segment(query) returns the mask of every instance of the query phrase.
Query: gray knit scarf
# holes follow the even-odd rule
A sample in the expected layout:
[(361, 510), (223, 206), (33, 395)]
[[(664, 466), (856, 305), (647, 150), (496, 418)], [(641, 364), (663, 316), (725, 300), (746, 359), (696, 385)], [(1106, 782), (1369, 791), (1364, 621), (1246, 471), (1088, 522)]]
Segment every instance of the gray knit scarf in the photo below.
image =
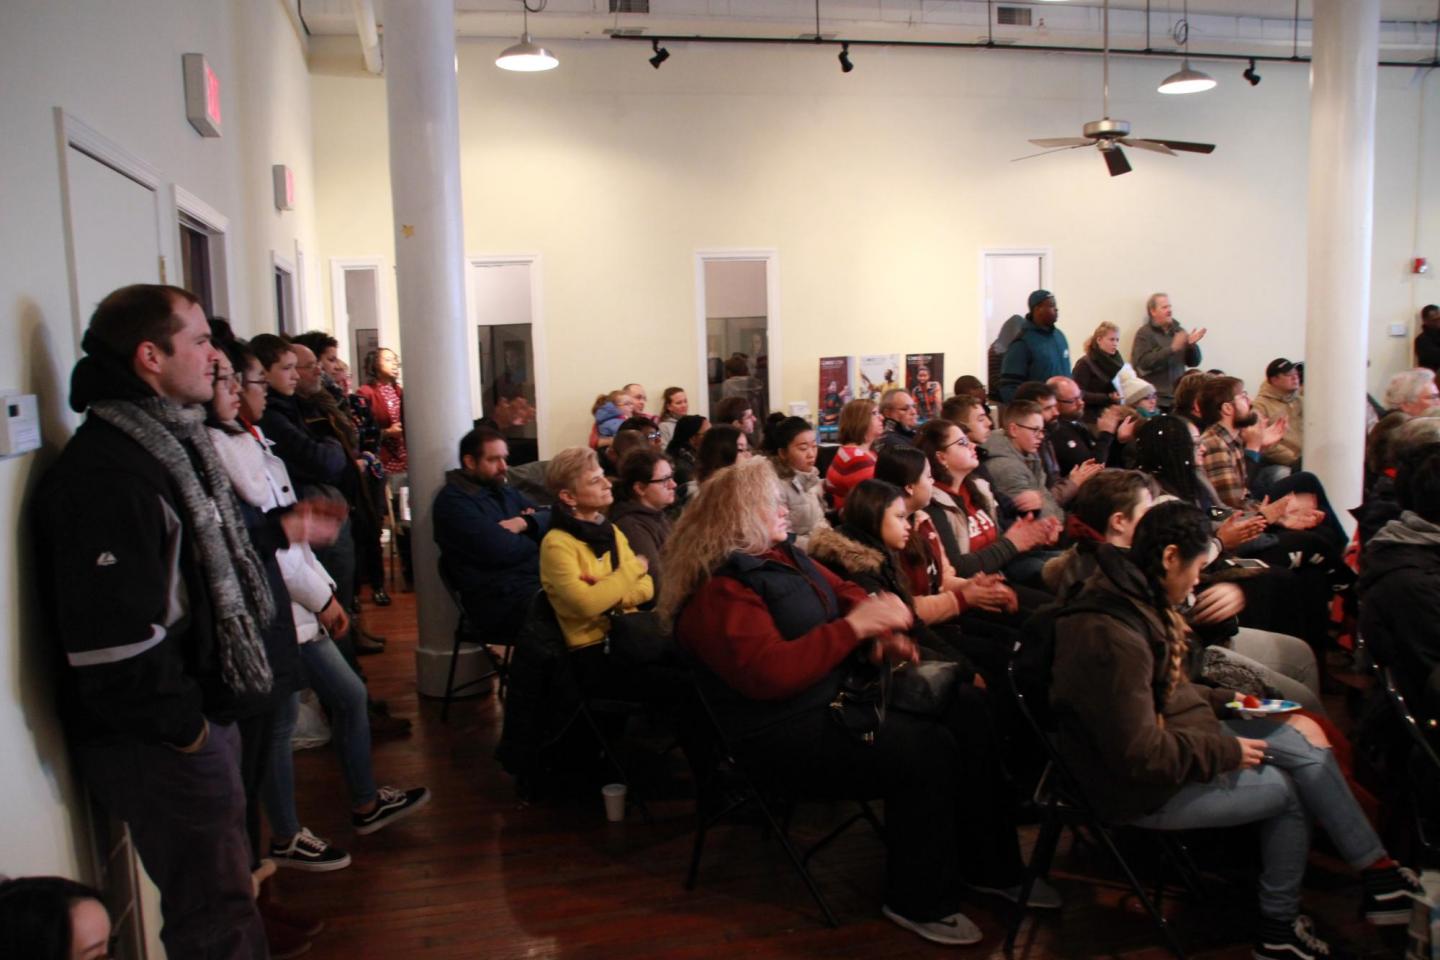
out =
[(260, 633), (261, 625), (268, 624), (275, 614), (274, 602), (264, 569), (252, 546), (227, 475), (205, 433), (203, 408), (183, 407), (161, 396), (136, 401), (106, 400), (91, 403), (89, 411), (135, 440), (164, 466), (180, 493), (187, 527), (192, 535), (214, 612), (215, 628), (224, 682), (237, 694), (261, 694), (269, 692), (274, 682)]

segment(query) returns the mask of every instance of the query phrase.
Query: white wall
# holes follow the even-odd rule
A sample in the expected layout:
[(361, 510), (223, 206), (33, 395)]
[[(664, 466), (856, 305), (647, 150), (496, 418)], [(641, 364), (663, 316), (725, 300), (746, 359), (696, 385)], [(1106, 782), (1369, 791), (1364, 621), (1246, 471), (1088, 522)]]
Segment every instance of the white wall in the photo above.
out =
[[(56, 648), (40, 627), (26, 523), (22, 522), (26, 497), (67, 437), (65, 415), (69, 372), (77, 354), (69, 294), (53, 106), (62, 107), (231, 219), (231, 314), (241, 333), (271, 328), (269, 249), (294, 254), (295, 240), (314, 250), (309, 95), (302, 40), (282, 0), (136, 0), (121, 5), (95, 0), (6, 0), (0, 14), (0, 210), (0, 339), (13, 346), (0, 352), (0, 384), (39, 394), (46, 448), (37, 454), (0, 462), (0, 496), (13, 520), (0, 554), (0, 750), (6, 765), (0, 784), (0, 873), (89, 876), (89, 855), (79, 796), (53, 710), (48, 663)], [(185, 121), (180, 57), (189, 51), (205, 53), (222, 81), (224, 138), (204, 141)], [(270, 202), (270, 165), (289, 162), (300, 183), (300, 209), (280, 215)], [(179, 258), (171, 256), (167, 272), (173, 282), (179, 273)], [(320, 310), (317, 274), (306, 280)], [(85, 319), (95, 304), (80, 304)]]
[[(551, 368), (546, 415), (557, 445), (584, 437), (589, 399), (608, 385), (634, 379), (654, 387), (693, 376), (694, 250), (730, 247), (776, 248), (785, 267), (780, 292), (785, 348), (780, 401), (814, 399), (819, 354), (944, 351), (948, 375), (982, 371), (980, 249), (1050, 246), (1063, 326), (1076, 349), (1099, 320), (1120, 322), (1126, 348), (1150, 291), (1168, 291), (1183, 322), (1211, 327), (1205, 361), (1256, 381), (1271, 357), (1303, 357), (1308, 70), (1272, 63), (1258, 88), (1219, 68), (1221, 87), (1203, 96), (1171, 98), (1153, 92), (1170, 63), (1119, 59), (1111, 64), (1112, 115), (1130, 120), (1138, 134), (1216, 142), (1214, 155), (1167, 158), (1131, 150), (1135, 173), (1112, 180), (1089, 149), (1011, 164), (1032, 149), (1026, 138), (1071, 135), (1100, 113), (1097, 58), (981, 51), (863, 49), (851, 74), (840, 73), (831, 48), (670, 45), (673, 57), (657, 72), (638, 45), (614, 42), (558, 43), (561, 67), (552, 73), (515, 76), (492, 67), (498, 42), (463, 41), (458, 59), (467, 248), (543, 253)], [(1383, 323), (1408, 322), (1433, 287), (1401, 273), (1414, 245), (1435, 236), (1435, 177), (1418, 160), (1440, 135), (1440, 95), (1407, 71), (1385, 70), (1380, 89), (1372, 386), (1405, 362), (1409, 341), (1386, 338)], [(312, 48), (321, 243), (328, 257), (393, 249), (387, 175), (383, 81), (358, 74), (355, 44), (330, 41)]]

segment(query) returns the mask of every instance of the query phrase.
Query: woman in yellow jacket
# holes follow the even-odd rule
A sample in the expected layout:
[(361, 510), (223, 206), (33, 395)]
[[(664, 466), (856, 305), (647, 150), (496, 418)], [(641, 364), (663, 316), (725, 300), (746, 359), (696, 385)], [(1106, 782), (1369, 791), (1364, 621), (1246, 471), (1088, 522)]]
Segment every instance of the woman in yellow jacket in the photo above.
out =
[(609, 641), (612, 629), (609, 614), (634, 614), (639, 606), (653, 599), (654, 588), (645, 556), (635, 554), (622, 531), (607, 520), (603, 511), (613, 503), (610, 480), (605, 476), (594, 451), (582, 446), (561, 451), (548, 463), (545, 483), (556, 498), (549, 530), (540, 547), (540, 579), (562, 629), (579, 680), (585, 689), (600, 687), (614, 693), (617, 667), (631, 667)]

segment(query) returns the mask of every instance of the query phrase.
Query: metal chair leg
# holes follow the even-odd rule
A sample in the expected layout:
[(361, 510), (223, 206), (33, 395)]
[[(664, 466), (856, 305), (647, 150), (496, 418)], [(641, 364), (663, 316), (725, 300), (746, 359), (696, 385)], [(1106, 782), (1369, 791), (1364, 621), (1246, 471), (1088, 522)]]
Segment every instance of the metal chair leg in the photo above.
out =
[(1110, 854), (1125, 875), (1131, 887), (1163, 935), (1170, 950), (1180, 960), (1185, 960), (1186, 955), (1175, 934), (1173, 927), (1147, 894), (1144, 887), (1116, 846), (1108, 831), (1102, 827), (1096, 826), (1095, 831)]
[(1028, 910), (1028, 902), (1036, 880), (1048, 872), (1050, 863), (1061, 836), (1063, 825), (1058, 816), (1048, 812), (1043, 821), (1025, 874), (1004, 944), (1005, 956), (1012, 956), (1015, 942)]
[(442, 708), (442, 722), (448, 723), (448, 713), (454, 694), (454, 681), (457, 668), (458, 657), (461, 645), (461, 634), (457, 628), (455, 636), (449, 665), (445, 690), (444, 701)]

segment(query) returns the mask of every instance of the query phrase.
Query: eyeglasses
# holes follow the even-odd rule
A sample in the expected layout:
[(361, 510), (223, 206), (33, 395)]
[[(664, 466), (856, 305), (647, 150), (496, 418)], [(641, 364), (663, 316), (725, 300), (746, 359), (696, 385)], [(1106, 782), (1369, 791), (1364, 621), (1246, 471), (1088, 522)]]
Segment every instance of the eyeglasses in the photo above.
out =
[(1044, 432), (1044, 427), (1041, 425), (1032, 426), (1017, 422), (1012, 425), (1014, 426), (1031, 432), (1034, 434), (1038, 435)]
[(675, 478), (673, 472), (672, 473), (661, 477), (643, 481), (636, 481), (642, 485), (663, 484), (673, 482)]
[(257, 379), (250, 379), (242, 378), (240, 382), (243, 386), (249, 387), (264, 386), (268, 386), (268, 381), (263, 378)]
[(663, 435), (660, 431), (656, 430), (646, 434), (646, 438), (653, 442), (662, 439)]
[(973, 443), (965, 436), (963, 435), (955, 441), (941, 446), (940, 449), (942, 451), (954, 446), (959, 446), (963, 448), (973, 447)]
[(1077, 395), (1071, 398), (1057, 398), (1057, 404), (1073, 405), (1078, 404), (1082, 401), (1082, 395)]

